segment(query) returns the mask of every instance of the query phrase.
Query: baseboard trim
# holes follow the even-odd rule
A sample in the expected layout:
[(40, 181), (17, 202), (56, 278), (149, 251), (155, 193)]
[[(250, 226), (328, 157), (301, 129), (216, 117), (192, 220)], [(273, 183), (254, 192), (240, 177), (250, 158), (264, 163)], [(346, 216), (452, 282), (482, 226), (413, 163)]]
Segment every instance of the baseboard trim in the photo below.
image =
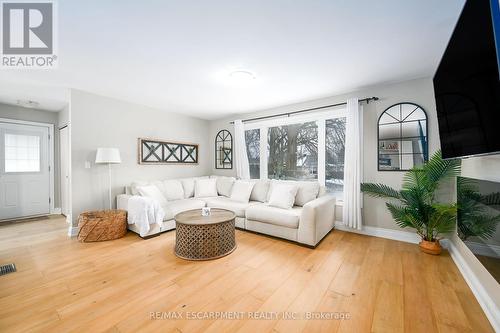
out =
[(61, 215), (62, 213), (62, 209), (58, 207), (54, 208), (51, 212), (51, 214), (57, 215)]
[(488, 293), (467, 264), (460, 252), (454, 243), (447, 239), (441, 241), (444, 247), (447, 248), (453, 260), (472, 291), (493, 328), (496, 332), (500, 332), (500, 317), (497, 316), (499, 310)]
[(335, 221), (335, 228), (339, 230), (377, 237), (417, 244), (419, 243), (421, 239), (418, 235), (414, 233), (397, 230), (370, 226), (363, 226), (361, 230), (355, 229), (350, 228), (346, 226), (340, 221)]
[(69, 226), (68, 231), (68, 236), (71, 237), (76, 237), (78, 235), (79, 229), (80, 228), (76, 227)]

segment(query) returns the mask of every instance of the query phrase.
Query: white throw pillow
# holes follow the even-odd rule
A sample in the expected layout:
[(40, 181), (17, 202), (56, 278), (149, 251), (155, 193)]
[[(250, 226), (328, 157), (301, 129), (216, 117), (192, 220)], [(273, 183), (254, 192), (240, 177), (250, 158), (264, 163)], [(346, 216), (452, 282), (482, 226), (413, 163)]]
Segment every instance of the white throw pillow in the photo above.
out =
[(202, 197), (218, 197), (216, 183), (216, 179), (196, 179), (195, 182), (195, 192), (194, 196), (197, 198)]
[(236, 180), (234, 177), (219, 176), (215, 176), (213, 175), (209, 177), (211, 178), (209, 179), (216, 179), (216, 184), (218, 195), (222, 195), (226, 197), (230, 197), (232, 190), (233, 185)]
[(183, 199), (184, 197), (184, 189), (182, 184), (181, 181), (177, 180), (166, 180), (162, 182), (163, 184), (163, 192), (165, 196), (168, 201), (179, 200)]
[(290, 209), (293, 207), (298, 189), (297, 185), (289, 183), (278, 183), (273, 185), (273, 190), (270, 197), (269, 202), (269, 206), (286, 209)]
[(130, 187), (130, 194), (133, 195), (140, 195), (139, 190), (138, 192), (137, 187), (142, 186), (150, 185), (150, 183), (145, 181), (135, 181), (134, 183), (133, 181)]
[(295, 200), (295, 206), (303, 206), (309, 202), (315, 200), (318, 196), (320, 188), (320, 184), (316, 181), (303, 181), (298, 183), (298, 189), (297, 194)]
[(307, 203), (317, 198), (319, 193), (320, 188), (320, 184), (316, 181), (304, 181), (282, 180), (272, 180), (270, 186), (267, 198), (269, 202), (269, 200), (276, 185), (279, 184), (292, 184), (298, 187), (297, 193), (295, 199), (294, 205), (299, 206), (303, 206)]
[(147, 185), (145, 186), (138, 186), (137, 189), (138, 193), (142, 196), (150, 198), (156, 200), (159, 204), (163, 206), (163, 205), (167, 204), (167, 201), (160, 191), (157, 186), (153, 185)]
[(233, 184), (230, 199), (239, 202), (248, 203), (253, 188), (255, 184), (251, 182), (242, 181), (238, 180)]
[(204, 176), (200, 177), (197, 177), (180, 179), (181, 182), (184, 190), (184, 198), (189, 198), (194, 196), (195, 182), (196, 179), (208, 179), (208, 176)]
[(250, 200), (254, 201), (265, 202), (268, 200), (268, 194), (270, 185), (270, 181), (266, 180), (254, 180), (254, 186), (251, 193)]
[(194, 190), (195, 178), (186, 178), (180, 180), (182, 184), (184, 191), (184, 198), (189, 198), (194, 196)]

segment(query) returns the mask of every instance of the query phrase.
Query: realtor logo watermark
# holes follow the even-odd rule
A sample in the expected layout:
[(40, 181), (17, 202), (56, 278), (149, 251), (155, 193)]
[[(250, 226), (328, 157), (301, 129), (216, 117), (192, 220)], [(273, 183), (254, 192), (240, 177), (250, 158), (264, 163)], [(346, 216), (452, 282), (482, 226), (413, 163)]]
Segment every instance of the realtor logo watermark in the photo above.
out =
[(57, 67), (56, 40), (56, 26), (55, 3), (51, 1), (30, 2), (12, 1), (5, 1), (1, 3), (2, 34), (1, 68), (6, 69), (48, 69)]

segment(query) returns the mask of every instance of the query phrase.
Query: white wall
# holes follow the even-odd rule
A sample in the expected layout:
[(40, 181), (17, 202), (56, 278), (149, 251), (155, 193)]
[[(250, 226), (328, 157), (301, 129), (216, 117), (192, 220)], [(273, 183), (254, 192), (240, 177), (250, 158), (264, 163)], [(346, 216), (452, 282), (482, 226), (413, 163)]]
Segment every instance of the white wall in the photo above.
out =
[[(419, 105), (427, 112), (429, 120), (429, 151), (432, 155), (439, 147), (439, 140), (437, 120), (432, 82), (431, 78), (425, 78), (390, 84), (380, 85), (337, 96), (285, 106), (258, 112), (230, 117), (210, 122), (210, 142), (212, 146), (218, 130), (226, 129), (233, 133), (233, 126), (228, 123), (235, 119), (245, 119), (264, 115), (275, 114), (314, 107), (344, 102), (350, 97), (362, 98), (376, 96), (381, 100), (373, 102), (364, 105), (364, 182), (380, 182), (396, 188), (400, 188), (404, 172), (381, 172), (377, 171), (377, 122), (380, 115), (385, 109), (394, 104), (404, 102), (411, 102)], [(364, 196), (364, 225), (400, 230), (387, 211), (384, 201)], [(212, 152), (210, 165), (214, 174), (235, 176), (235, 170), (221, 170), (215, 169), (214, 156)], [(341, 209), (337, 208), (337, 215), (341, 214)], [(337, 220), (341, 220), (341, 216), (337, 216)]]
[(54, 208), (60, 208), (60, 174), (59, 169), (60, 165), (59, 156), (59, 140), (58, 121), (58, 112), (53, 112), (41, 110), (3, 104), (0, 104), (0, 118), (6, 118), (10, 119), (45, 123), (54, 124), (54, 140), (52, 140), (54, 152)]
[(59, 112), (58, 113), (58, 127), (60, 128), (69, 124), (70, 122), (70, 108), (69, 104)]
[[(71, 112), (72, 212), (74, 226), (79, 213), (88, 210), (105, 209), (107, 205), (108, 172), (106, 165), (98, 165), (94, 164), (97, 147), (115, 147), (120, 149), (122, 163), (112, 166), (113, 184), (112, 188), (113, 198), (124, 191), (124, 187), (136, 180), (153, 180), (206, 175), (211, 170), (209, 166), (212, 146), (208, 145), (208, 121), (183, 115), (129, 103), (72, 89), (70, 101)], [(138, 149), (137, 140), (141, 137), (146, 137), (199, 144), (199, 164), (195, 165), (182, 164), (170, 165), (138, 165)], [(90, 161), (91, 169), (85, 169), (85, 161)]]

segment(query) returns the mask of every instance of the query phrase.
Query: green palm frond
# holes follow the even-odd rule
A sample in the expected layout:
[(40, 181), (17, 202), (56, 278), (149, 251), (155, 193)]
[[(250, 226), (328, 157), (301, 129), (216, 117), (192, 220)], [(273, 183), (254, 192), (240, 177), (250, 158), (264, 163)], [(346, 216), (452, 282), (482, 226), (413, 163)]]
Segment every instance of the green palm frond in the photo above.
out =
[(427, 163), (424, 164), (422, 168), (423, 172), (426, 176), (426, 180), (430, 190), (435, 190), (441, 181), (454, 177), (458, 176), (460, 174), (461, 164), (460, 160), (452, 159), (454, 160), (443, 160), (441, 155), (441, 151), (436, 151), (438, 152), (434, 153)]
[(475, 236), (480, 238), (486, 240), (490, 238), (495, 234), (497, 226), (500, 222), (500, 215), (494, 216), (482, 214), (476, 215), (470, 215), (465, 218), (461, 218), (457, 226), (459, 236), (462, 240), (466, 240), (470, 237)]
[(428, 236), (434, 238), (439, 234), (443, 234), (451, 232), (454, 230), (456, 221), (457, 207), (455, 205), (432, 204), (433, 214), (430, 214), (429, 229), (433, 229), (433, 234)]
[(389, 186), (383, 184), (367, 183), (362, 183), (361, 186), (361, 191), (371, 196), (381, 198), (391, 198), (400, 199), (400, 193), (396, 190), (394, 189)]
[(459, 204), (457, 214), (458, 217), (457, 230), (459, 236), (462, 240), (466, 240), (470, 237), (474, 236), (486, 240), (492, 237), (495, 233), (497, 227), (500, 222), (500, 214), (493, 214), (493, 210), (489, 209), (488, 206), (500, 205), (500, 193), (496, 192), (485, 195), (481, 194), (476, 180), (468, 178), (459, 177), (457, 181), (457, 196)]
[(410, 227), (416, 229), (420, 235), (422, 231), (422, 224), (418, 218), (415, 218), (412, 213), (408, 208), (404, 206), (391, 203), (385, 203), (388, 209), (395, 221), (398, 226), (402, 228)]
[[(439, 150), (422, 167), (415, 167), (407, 172), (403, 178), (402, 191), (398, 191), (386, 185), (382, 184), (365, 183), (361, 185), (361, 190), (368, 195), (379, 198), (394, 199), (400, 202), (395, 204), (394, 200), (385, 204), (398, 226), (402, 228), (410, 227), (416, 229), (418, 234), (427, 240), (434, 240), (438, 235), (453, 231), (455, 224), (457, 212), (457, 205), (450, 205), (436, 204), (434, 197), (440, 183), (443, 181), (459, 175), (460, 173), (460, 161), (456, 160), (443, 160)], [(473, 185), (463, 182), (462, 187), (468, 189), (469, 193), (474, 193)], [(496, 200), (497, 198), (490, 197), (491, 200)]]
[(486, 195), (482, 195), (480, 201), (484, 204), (490, 206), (496, 205), (500, 205), (500, 192), (496, 192)]

